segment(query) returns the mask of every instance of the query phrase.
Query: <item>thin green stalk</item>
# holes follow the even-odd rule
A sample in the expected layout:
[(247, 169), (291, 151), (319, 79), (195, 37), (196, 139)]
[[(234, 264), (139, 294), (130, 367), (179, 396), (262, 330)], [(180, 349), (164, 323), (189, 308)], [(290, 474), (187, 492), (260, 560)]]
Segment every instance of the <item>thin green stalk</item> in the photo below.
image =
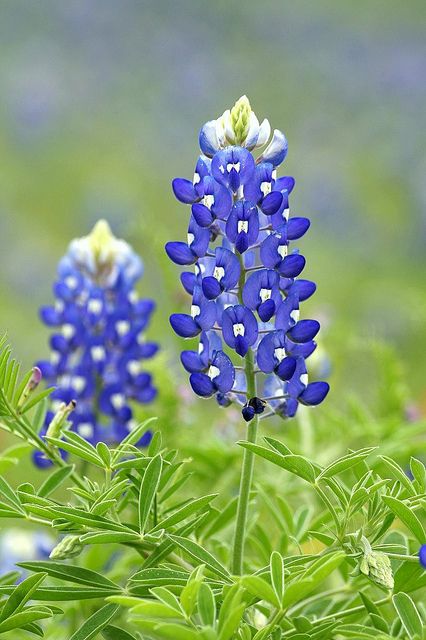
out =
[[(232, 565), (232, 572), (235, 574), (241, 574), (243, 569), (243, 558), (245, 539), (245, 533), (248, 509), (249, 499), (252, 481), (254, 462), (254, 453), (245, 449), (244, 451), (241, 475), (236, 524), (234, 539)], [(247, 440), (252, 443), (256, 442), (258, 423), (260, 419), (256, 416), (248, 425), (247, 432)]]
[[(246, 525), (252, 480), (254, 463), (254, 454), (245, 448), (243, 455), (237, 511), (237, 515), (234, 536), (232, 562), (231, 569), (234, 574), (241, 574), (243, 570), (243, 558), (245, 541)], [(246, 376), (247, 394), (247, 398), (250, 399), (256, 395), (256, 378), (254, 368), (253, 352), (250, 347), (244, 359), (244, 371)], [(243, 304), (242, 294), (246, 278), (246, 271), (242, 256), (238, 255), (240, 263), (240, 276), (238, 288), (238, 296), (240, 304)], [(256, 442), (259, 419), (257, 414), (253, 420), (248, 423), (247, 428), (247, 440), (252, 443)]]
[[(245, 533), (249, 500), (253, 475), (254, 459), (254, 454), (245, 448), (243, 455), (243, 460), (241, 474), (237, 513), (236, 526), (234, 536), (232, 563), (232, 572), (235, 574), (241, 574), (243, 569), (243, 557), (245, 541)], [(256, 379), (254, 371), (253, 351), (249, 349), (244, 360), (244, 369), (246, 377), (247, 391), (247, 398), (250, 399), (256, 395)], [(259, 417), (257, 414), (253, 420), (248, 423), (247, 430), (247, 440), (252, 443), (256, 442)], [(242, 293), (245, 282), (246, 275), (246, 271), (242, 257), (239, 256), (241, 270), (238, 296), (241, 305), (242, 303)]]
[[(37, 434), (33, 430), (30, 424), (26, 418), (17, 413), (13, 406), (9, 402), (4, 393), (2, 394), (4, 403), (10, 415), (13, 419), (22, 429), (22, 434), (29, 444), (34, 444), (55, 464), (60, 467), (68, 466), (67, 464), (57, 452), (44, 442), (44, 440)], [(76, 485), (83, 489), (86, 488), (85, 484), (75, 471), (71, 471), (70, 477)]]

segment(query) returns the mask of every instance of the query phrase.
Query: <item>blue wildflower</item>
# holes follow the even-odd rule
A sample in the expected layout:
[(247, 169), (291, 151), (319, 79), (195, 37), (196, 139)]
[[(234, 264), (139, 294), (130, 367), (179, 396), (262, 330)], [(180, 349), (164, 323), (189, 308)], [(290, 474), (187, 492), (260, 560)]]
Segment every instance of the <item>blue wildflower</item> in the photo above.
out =
[[(193, 181), (177, 177), (172, 184), (176, 199), (191, 206), (187, 242), (168, 242), (165, 249), (172, 261), (180, 265), (194, 265), (194, 272), (186, 271), (180, 276), (183, 287), (192, 297), (191, 313), (173, 313), (169, 320), (176, 333), (183, 338), (199, 337), (199, 349), (182, 351), (182, 364), (189, 374), (192, 388), (200, 397), (214, 396), (222, 407), (234, 402), (241, 405), (244, 419), (250, 422), (256, 415), (274, 413), (285, 418), (294, 416), (299, 404), (317, 406), (330, 390), (327, 382), (308, 382), (306, 361), (316, 348), (315, 338), (321, 326), (315, 319), (299, 319), (300, 303), (312, 296), (316, 288), (312, 281), (298, 278), (305, 266), (305, 259), (290, 243), (301, 238), (310, 228), (309, 218), (289, 216), (289, 197), (296, 183), (291, 176), (277, 177), (277, 168), (287, 156), (288, 145), (283, 133), (275, 129), (269, 143), (271, 129), (267, 119), (260, 124), (244, 95), (232, 109), (202, 127), (199, 138), (202, 154), (197, 162)], [(252, 152), (268, 145), (257, 159)]]
[[(143, 371), (143, 361), (154, 356), (158, 349), (158, 344), (145, 340), (145, 331), (155, 307), (153, 300), (139, 299), (134, 287), (143, 270), (142, 262), (127, 243), (114, 237), (107, 223), (101, 220), (95, 226), (90, 235), (73, 241), (58, 267), (58, 278), (53, 287), (56, 303), (52, 306), (45, 306), (40, 311), (41, 320), (54, 331), (50, 339), (51, 359), (37, 363), (46, 381), (56, 387), (52, 395), (52, 411), (47, 414), (44, 434), (59, 408), (75, 400), (75, 409), (67, 417), (71, 429), (92, 443), (104, 440), (113, 442), (122, 439), (134, 424), (132, 403), (150, 403), (158, 394), (150, 374)], [(38, 451), (33, 459), (41, 467), (49, 463)]]
[(420, 563), (422, 566), (422, 567), (426, 569), (426, 544), (423, 544), (420, 548), (419, 553), (419, 557)]

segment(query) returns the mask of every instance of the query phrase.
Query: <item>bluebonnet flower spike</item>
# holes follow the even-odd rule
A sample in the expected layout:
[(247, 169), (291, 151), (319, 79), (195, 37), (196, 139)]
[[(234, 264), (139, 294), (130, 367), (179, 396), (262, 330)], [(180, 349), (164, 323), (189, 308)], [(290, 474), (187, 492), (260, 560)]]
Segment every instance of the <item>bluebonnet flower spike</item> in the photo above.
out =
[[(158, 344), (146, 340), (145, 331), (155, 306), (152, 300), (139, 299), (134, 286), (144, 272), (142, 262), (127, 243), (114, 237), (107, 223), (101, 219), (89, 235), (72, 241), (65, 256), (61, 260), (58, 267), (58, 278), (53, 287), (56, 300), (55, 305), (43, 307), (40, 311), (41, 320), (54, 330), (49, 342), (52, 350), (49, 360), (38, 362), (39, 367), (48, 384), (57, 387), (52, 394), (52, 410), (48, 414), (41, 436), (49, 429), (51, 434), (59, 408), (69, 407), (76, 401), (72, 413), (66, 416), (73, 430), (94, 444), (100, 440), (115, 442), (121, 440), (134, 425), (132, 403), (150, 403), (157, 393), (150, 374), (143, 371), (143, 361), (152, 357), (158, 350)], [(35, 456), (36, 463), (43, 467), (49, 463), (40, 455)]]
[[(317, 286), (309, 280), (298, 279), (305, 266), (305, 258), (289, 244), (301, 238), (309, 229), (310, 221), (304, 216), (289, 216), (289, 197), (296, 183), (291, 176), (277, 177), (277, 168), (285, 158), (289, 149), (283, 132), (274, 129), (270, 143), (271, 128), (267, 119), (260, 123), (245, 95), (218, 119), (207, 122), (200, 131), (199, 141), (202, 154), (197, 160), (193, 181), (178, 177), (172, 183), (174, 194), (179, 201), (191, 206), (187, 240), (167, 243), (166, 252), (172, 261), (180, 265), (193, 265), (193, 272), (187, 270), (180, 275), (183, 288), (192, 296), (191, 313), (174, 313), (169, 320), (177, 335), (186, 338), (200, 337), (198, 349), (182, 351), (181, 362), (189, 374), (192, 388), (201, 397), (215, 396), (221, 407), (234, 403), (241, 405), (243, 418), (248, 422), (267, 409), (285, 418), (294, 416), (300, 404), (316, 406), (326, 397), (329, 387), (325, 381), (308, 382), (306, 361), (315, 349), (319, 323), (313, 319), (299, 319), (300, 303), (313, 295)], [(253, 152), (264, 147), (256, 159)]]

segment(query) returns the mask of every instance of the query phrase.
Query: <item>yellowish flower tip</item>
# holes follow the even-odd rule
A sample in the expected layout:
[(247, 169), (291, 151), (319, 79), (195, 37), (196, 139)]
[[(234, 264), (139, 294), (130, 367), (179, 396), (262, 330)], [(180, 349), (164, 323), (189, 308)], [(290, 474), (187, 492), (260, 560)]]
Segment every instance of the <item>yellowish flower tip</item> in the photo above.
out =
[(93, 254), (95, 262), (104, 261), (114, 252), (114, 246), (116, 242), (116, 238), (112, 232), (107, 220), (101, 219), (95, 225), (88, 237), (89, 245)]
[(241, 144), (246, 138), (249, 130), (250, 120), (250, 116), (252, 111), (249, 100), (245, 94), (236, 101), (236, 102), (230, 113), (231, 124), (235, 137), (236, 144)]
[(117, 248), (117, 243), (119, 242), (111, 230), (111, 228), (106, 220), (98, 220), (92, 230), (87, 237), (88, 244), (93, 256), (95, 263), (101, 265), (113, 261)]

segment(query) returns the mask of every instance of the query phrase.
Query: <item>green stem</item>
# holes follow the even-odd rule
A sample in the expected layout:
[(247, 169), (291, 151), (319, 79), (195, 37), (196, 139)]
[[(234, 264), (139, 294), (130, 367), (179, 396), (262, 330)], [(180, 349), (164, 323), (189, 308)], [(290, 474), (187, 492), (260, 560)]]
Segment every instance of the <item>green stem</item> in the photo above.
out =
[[(254, 460), (254, 453), (246, 449), (244, 449), (237, 512), (236, 526), (234, 536), (232, 564), (232, 572), (235, 574), (241, 574), (243, 570), (243, 558), (249, 500), (253, 474)], [(256, 383), (254, 371), (253, 353), (250, 348), (245, 358), (245, 369), (247, 384), (247, 397), (252, 399), (256, 394)], [(253, 420), (248, 423), (247, 430), (247, 440), (252, 443), (256, 442), (259, 417), (256, 415)]]
[[(19, 414), (9, 402), (5, 394), (2, 392), (2, 398), (10, 416), (21, 429), (22, 433), (12, 430), (12, 433), (18, 434), (26, 440), (29, 444), (38, 448), (55, 464), (60, 467), (64, 467), (68, 464), (62, 459), (61, 455), (48, 445), (44, 441), (39, 435), (35, 433), (27, 419)], [(80, 478), (76, 472), (72, 470), (70, 477), (76, 485), (83, 489), (86, 488), (85, 483)]]

